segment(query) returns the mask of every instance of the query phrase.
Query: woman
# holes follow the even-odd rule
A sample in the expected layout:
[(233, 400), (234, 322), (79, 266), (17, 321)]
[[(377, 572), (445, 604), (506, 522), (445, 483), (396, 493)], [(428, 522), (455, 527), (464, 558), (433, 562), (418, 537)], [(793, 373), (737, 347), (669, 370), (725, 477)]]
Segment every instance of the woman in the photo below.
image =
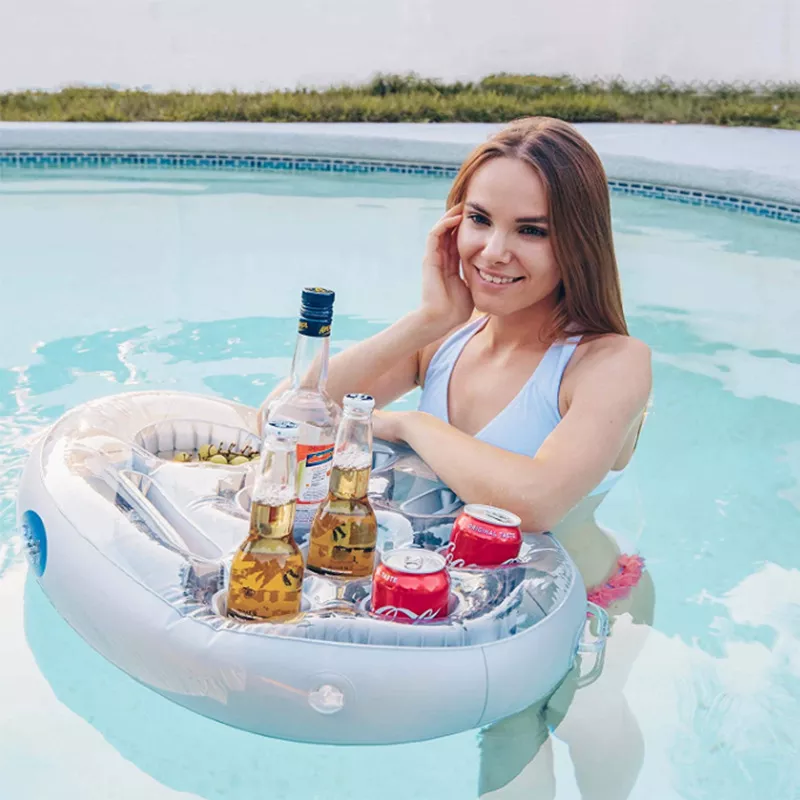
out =
[[(380, 408), (419, 385), (423, 387), (419, 411), (376, 414), (375, 433), (382, 438), (407, 441), (464, 501), (490, 503), (518, 513), (527, 532), (549, 531), (587, 496), (614, 483), (631, 457), (650, 391), (650, 354), (646, 345), (627, 335), (611, 232), (608, 186), (598, 157), (574, 128), (556, 119), (536, 118), (514, 122), (473, 152), (457, 176), (447, 201), (448, 210), (429, 235), (424, 259), (421, 307), (387, 329), (332, 358), (327, 386), (337, 401), (349, 390), (373, 393)], [(590, 578), (603, 577), (596, 568)]]
[[(516, 120), (477, 148), (464, 163), (447, 198), (447, 211), (429, 233), (423, 264), (421, 307), (380, 333), (340, 353), (331, 362), (327, 388), (338, 401), (348, 391), (369, 392), (381, 408), (418, 385), (423, 388), (418, 412), (376, 412), (374, 433), (380, 438), (407, 442), (464, 501), (491, 504), (519, 514), (525, 532), (552, 531), (572, 555), (595, 597), (634, 628), (652, 617), (652, 588), (637, 557), (623, 557), (615, 540), (594, 522), (594, 510), (625, 469), (634, 451), (651, 389), (650, 351), (645, 344), (627, 335), (612, 237), (608, 186), (602, 165), (590, 146), (572, 126), (552, 118)], [(482, 734), (481, 794), (520, 782), (522, 793), (538, 788), (537, 798), (548, 796), (550, 780), (546, 752), (534, 758), (547, 737), (547, 726), (562, 721), (564, 704), (572, 700), (574, 681), (565, 681), (551, 701), (496, 724)], [(630, 766), (613, 764), (615, 749), (599, 761), (614, 771), (616, 781), (609, 791), (590, 764), (603, 755), (604, 742), (585, 727), (592, 724), (577, 713), (573, 749), (577, 778), (585, 797), (624, 797), (631, 782)], [(611, 693), (624, 705), (621, 690), (630, 660), (628, 651), (615, 675), (603, 676), (597, 684), (613, 682), (613, 691), (602, 690), (605, 715)], [(623, 720), (619, 735), (631, 742), (638, 735), (625, 709), (614, 717)]]

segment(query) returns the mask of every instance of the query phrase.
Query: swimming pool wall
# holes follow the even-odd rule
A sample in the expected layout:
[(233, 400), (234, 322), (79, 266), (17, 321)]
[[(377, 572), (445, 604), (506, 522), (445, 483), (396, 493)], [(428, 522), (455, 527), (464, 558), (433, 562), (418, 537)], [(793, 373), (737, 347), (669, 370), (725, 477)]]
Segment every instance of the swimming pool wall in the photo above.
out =
[[(200, 123), (118, 123), (114, 124), (46, 123), (0, 123), (0, 175), (7, 169), (41, 168), (70, 169), (113, 167), (176, 168), (243, 171), (300, 171), (346, 173), (382, 173), (453, 178), (466, 153), (500, 126), (479, 124), (422, 125), (418, 124)], [(800, 131), (657, 125), (586, 124), (577, 126), (597, 150), (606, 167), (612, 192), (708, 207), (800, 224)]]

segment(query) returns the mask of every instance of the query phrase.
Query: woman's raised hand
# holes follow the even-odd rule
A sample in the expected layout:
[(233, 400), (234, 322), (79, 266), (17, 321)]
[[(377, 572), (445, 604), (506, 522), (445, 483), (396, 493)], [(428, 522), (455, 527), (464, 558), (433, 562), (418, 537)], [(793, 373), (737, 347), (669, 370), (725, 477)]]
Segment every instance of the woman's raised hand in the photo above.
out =
[(427, 238), (422, 273), (422, 298), (421, 311), (428, 320), (442, 325), (443, 334), (468, 320), (474, 308), (471, 294), (460, 274), (460, 261), (456, 241), (458, 227), (463, 217), (463, 204), (459, 204), (448, 210), (445, 214), (432, 228)]

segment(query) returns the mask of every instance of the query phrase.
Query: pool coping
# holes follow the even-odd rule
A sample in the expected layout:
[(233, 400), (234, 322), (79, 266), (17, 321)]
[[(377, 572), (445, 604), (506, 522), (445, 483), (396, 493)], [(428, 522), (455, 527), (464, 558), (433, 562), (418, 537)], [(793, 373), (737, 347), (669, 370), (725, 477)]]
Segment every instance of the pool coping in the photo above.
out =
[[(24, 123), (0, 122), (0, 166), (38, 165), (44, 156), (55, 156), (50, 165), (46, 159), (42, 165), (65, 166), (64, 153), (88, 156), (88, 163), (72, 162), (83, 167), (127, 162), (107, 158), (132, 156), (128, 163), (152, 165), (135, 157), (151, 155), (176, 161), (163, 165), (225, 168), (233, 166), (257, 169), (325, 169), (329, 171), (377, 171), (451, 175), (473, 147), (503, 125), (478, 123)], [(800, 222), (800, 131), (754, 128), (729, 128), (713, 126), (622, 123), (583, 123), (576, 126), (595, 148), (603, 160), (613, 191), (720, 207)], [(188, 163), (180, 156), (196, 156)]]

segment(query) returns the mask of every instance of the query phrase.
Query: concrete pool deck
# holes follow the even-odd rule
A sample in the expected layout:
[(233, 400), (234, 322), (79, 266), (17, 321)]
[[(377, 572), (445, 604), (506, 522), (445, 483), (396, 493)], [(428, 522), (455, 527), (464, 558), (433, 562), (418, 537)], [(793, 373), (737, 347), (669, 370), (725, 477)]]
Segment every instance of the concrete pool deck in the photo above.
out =
[[(468, 152), (502, 125), (461, 123), (424, 124), (412, 123), (0, 123), (0, 152), (160, 152), (283, 155), (362, 159), (457, 166)], [(604, 162), (609, 178), (716, 192), (796, 205), (800, 204), (800, 131), (691, 125), (583, 123), (576, 126), (594, 146)]]

